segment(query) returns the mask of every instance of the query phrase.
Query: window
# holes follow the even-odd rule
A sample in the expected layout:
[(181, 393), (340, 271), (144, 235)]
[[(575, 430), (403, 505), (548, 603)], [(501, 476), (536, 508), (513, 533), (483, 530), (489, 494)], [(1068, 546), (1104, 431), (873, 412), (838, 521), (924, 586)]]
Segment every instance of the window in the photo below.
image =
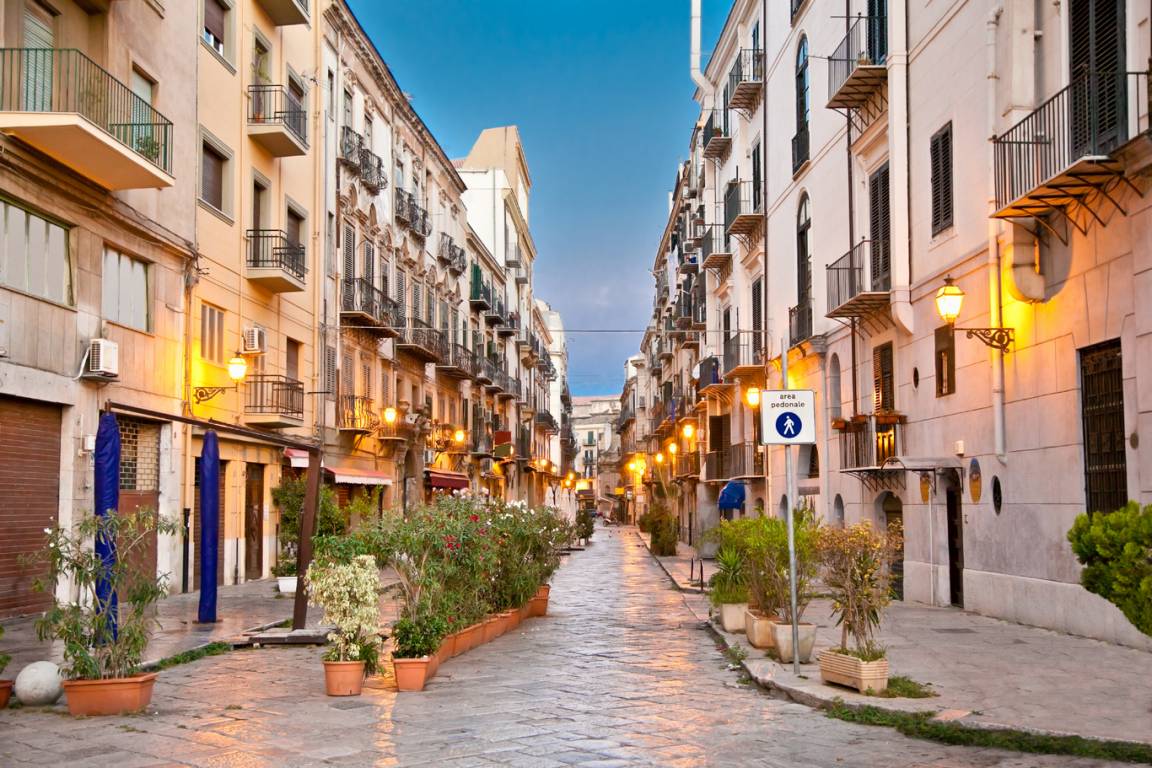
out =
[(149, 265), (106, 246), (104, 252), (102, 278), (102, 313), (104, 319), (143, 331), (151, 330), (150, 315)]
[(893, 344), (889, 342), (873, 348), (874, 411), (878, 413), (894, 411), (894, 375)]
[(351, 129), (353, 126), (353, 96), (351, 90), (345, 89), (343, 92), (343, 125)]
[(223, 310), (203, 302), (201, 313), (201, 358), (205, 361), (222, 365), (225, 361), (224, 342), (224, 324), (225, 314)]
[(325, 103), (327, 116), (331, 119), (336, 115), (336, 105), (335, 101), (336, 97), (335, 73), (329, 68), (326, 74), (326, 101)]
[(952, 326), (945, 326), (935, 329), (935, 362), (936, 396), (941, 397), (953, 394), (956, 390), (955, 381), (955, 351), (954, 332)]
[(1113, 512), (1128, 502), (1126, 457), (1127, 431), (1125, 427), (1121, 344), (1118, 339), (1080, 350), (1081, 384), (1081, 403), (1084, 451), (1086, 510), (1090, 512)]
[(757, 143), (753, 148), (752, 153), (752, 195), (753, 211), (760, 211), (763, 192), (762, 187), (762, 159), (761, 144)]
[(360, 372), (361, 394), (366, 400), (372, 400), (373, 396), (373, 368), (371, 358), (367, 356), (361, 358), (360, 365)]
[(953, 223), (952, 124), (948, 123), (942, 129), (932, 136), (930, 143), (932, 231), (934, 236), (951, 227)]
[(372, 116), (366, 113), (364, 117), (364, 146), (371, 151), (373, 148), (373, 137), (374, 129)]
[(871, 244), (870, 262), (872, 291), (886, 291), (890, 289), (891, 280), (890, 259), (890, 239), (891, 229), (889, 164), (885, 164), (871, 176), (869, 183), (869, 216)]
[(808, 42), (806, 37), (802, 37), (797, 50), (795, 78), (796, 116), (797, 133), (807, 133), (810, 113), (810, 88)]
[(759, 277), (754, 280), (751, 290), (752, 312), (752, 345), (754, 360), (758, 360), (761, 351), (764, 347), (763, 298), (763, 278)]
[(294, 207), (290, 206), (286, 213), (285, 233), (289, 246), (299, 246), (305, 243), (305, 216)]
[(209, 141), (203, 141), (202, 149), (201, 200), (221, 212), (225, 212), (225, 172), (228, 161), (227, 156)]
[(290, 379), (298, 381), (300, 378), (299, 371), (301, 343), (291, 338), (287, 338), (285, 350), (285, 376)]
[(222, 0), (204, 0), (203, 13), (203, 29), (202, 34), (204, 42), (221, 56), (226, 56), (226, 37), (227, 19), (229, 8)]
[(327, 346), (325, 352), (324, 385), (326, 398), (334, 401), (337, 391), (338, 363), (337, 351), (335, 347)]
[(0, 282), (14, 289), (63, 304), (73, 304), (68, 238), (68, 229), (4, 200), (0, 200)]
[(829, 415), (833, 418), (840, 418), (842, 413), (842, 395), (840, 362), (837, 354), (830, 355), (828, 366), (828, 403)]
[(797, 297), (798, 305), (807, 306), (811, 303), (812, 289), (811, 245), (809, 234), (811, 225), (810, 208), (810, 198), (805, 194), (801, 197), (797, 217)]

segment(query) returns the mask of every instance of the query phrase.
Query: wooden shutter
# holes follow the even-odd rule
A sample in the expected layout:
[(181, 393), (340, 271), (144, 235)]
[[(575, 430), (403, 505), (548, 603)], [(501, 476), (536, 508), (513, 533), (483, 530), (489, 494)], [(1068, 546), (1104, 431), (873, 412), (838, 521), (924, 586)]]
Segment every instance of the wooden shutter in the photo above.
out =
[(435, 323), (435, 299), (433, 290), (431, 285), (425, 285), (425, 315), (424, 320), (430, 327), (434, 327)]
[(421, 319), (423, 314), (422, 307), (423, 287), (417, 282), (413, 282), (411, 294), (412, 293), (411, 316), (417, 320)]
[(384, 254), (386, 252), (382, 251), (380, 261), (381, 283), (381, 290), (384, 297), (391, 298), (391, 286), (390, 265)]
[(375, 263), (376, 259), (375, 252), (375, 246), (371, 241), (365, 240), (363, 246), (363, 267), (364, 269), (363, 276), (369, 284), (375, 285)]
[(341, 395), (345, 397), (355, 396), (354, 367), (353, 356), (349, 353), (343, 355), (341, 371)]
[(401, 317), (407, 317), (407, 275), (403, 270), (398, 268), (396, 275), (396, 292), (395, 297), (398, 303)]
[(871, 176), (869, 187), (869, 201), (870, 231), (872, 243), (871, 252), (871, 286), (874, 291), (890, 290), (890, 242), (891, 228), (889, 166), (886, 164)]
[(225, 41), (225, 28), (226, 10), (219, 0), (204, 0), (204, 29), (213, 35), (218, 41)]
[(370, 358), (365, 357), (361, 359), (360, 367), (361, 381), (361, 395), (370, 401), (373, 397), (373, 392), (374, 388), (372, 364)]
[(752, 347), (757, 356), (763, 347), (762, 341), (764, 328), (763, 327), (763, 278), (758, 278), (753, 282), (751, 291), (752, 301), (752, 308), (753, 342)]
[(761, 207), (762, 195), (762, 172), (761, 149), (762, 145), (757, 144), (752, 153), (752, 202), (754, 211), (759, 211)]
[(352, 279), (356, 276), (355, 261), (355, 227), (350, 223), (345, 223), (343, 233), (342, 246), (344, 279), (348, 280)]
[(932, 220), (932, 234), (936, 235), (953, 225), (952, 139), (952, 125), (949, 123), (931, 137), (930, 148)]
[(224, 157), (207, 143), (202, 145), (202, 185), (201, 196), (203, 200), (218, 210), (223, 210)]
[(286, 339), (285, 373), (288, 379), (299, 380), (299, 359), (300, 343), (291, 339)]
[(329, 399), (334, 399), (337, 393), (337, 373), (338, 369), (337, 358), (337, 351), (335, 347), (329, 346), (325, 348), (325, 389)]
[(895, 410), (894, 401), (894, 387), (893, 348), (891, 343), (886, 343), (873, 349), (874, 412), (887, 412)]

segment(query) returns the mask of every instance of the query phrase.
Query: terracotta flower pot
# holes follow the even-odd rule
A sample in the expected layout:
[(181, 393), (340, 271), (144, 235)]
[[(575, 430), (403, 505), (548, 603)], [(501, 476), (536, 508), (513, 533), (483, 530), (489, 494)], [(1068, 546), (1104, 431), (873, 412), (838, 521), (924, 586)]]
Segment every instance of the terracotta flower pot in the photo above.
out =
[(535, 595), (530, 601), (531, 611), (531, 615), (537, 617), (542, 617), (547, 615), (547, 611), (550, 592), (550, 585), (542, 585), (537, 591)]
[(1, 710), (7, 707), (13, 690), (14, 681), (8, 680), (0, 680), (0, 710)]
[(338, 662), (334, 661), (324, 661), (325, 681), (325, 691), (328, 696), (355, 696), (361, 693), (365, 676), (365, 663), (361, 661)]
[(458, 654), (470, 651), (482, 642), (483, 628), (483, 624), (475, 624), (466, 628), (459, 633), (457, 639), (457, 650)]
[(508, 613), (509, 631), (512, 631), (518, 628), (521, 622), (523, 609), (521, 608), (517, 608), (509, 611)]
[(497, 616), (493, 615), (488, 617), (483, 623), (482, 643), (486, 643), (490, 642), (500, 635), (500, 627), (501, 621)]
[(745, 613), (745, 632), (749, 642), (753, 647), (764, 649), (775, 647), (774, 637), (772, 627), (776, 620), (776, 616), (769, 616), (758, 610), (748, 609)]
[(503, 635), (512, 630), (512, 617), (513, 611), (509, 610), (505, 610), (498, 614), (500, 628), (498, 636)]
[(819, 663), (822, 681), (851, 687), (861, 692), (871, 691), (878, 693), (886, 690), (888, 685), (889, 667), (887, 659), (866, 662), (853, 656), (832, 651), (823, 651), (819, 657)]
[(394, 674), (398, 690), (410, 692), (422, 691), (428, 679), (432, 677), (433, 673), (430, 669), (431, 661), (429, 657), (411, 659), (393, 659)]
[(531, 598), (521, 606), (519, 613), (521, 622), (532, 617), (532, 600)]
[[(781, 662), (790, 663), (793, 659), (793, 637), (791, 624), (773, 623), (774, 640), (778, 655)], [(800, 663), (809, 663), (815, 642), (816, 628), (814, 624), (799, 623), (799, 647), (797, 655)]]
[(457, 655), (456, 645), (457, 647), (458, 636), (455, 632), (444, 636), (441, 644), (440, 651), (444, 659), (450, 659)]
[(148, 673), (131, 677), (100, 680), (78, 680), (64, 681), (63, 686), (70, 714), (75, 716), (116, 715), (142, 711), (151, 701), (154, 683), (159, 673)]

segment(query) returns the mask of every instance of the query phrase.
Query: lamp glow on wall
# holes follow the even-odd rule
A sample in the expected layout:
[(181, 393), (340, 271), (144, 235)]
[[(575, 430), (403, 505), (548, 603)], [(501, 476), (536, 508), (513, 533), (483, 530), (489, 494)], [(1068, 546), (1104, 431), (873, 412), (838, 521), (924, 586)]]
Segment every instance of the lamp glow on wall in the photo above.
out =
[(248, 364), (245, 358), (237, 351), (233, 357), (227, 362), (226, 367), (229, 378), (234, 384), (230, 386), (207, 387), (203, 386), (195, 387), (193, 391), (194, 403), (199, 404), (208, 401), (228, 390), (236, 390), (246, 376)]
[(936, 292), (935, 301), (938, 314), (954, 333), (958, 329), (966, 332), (966, 338), (977, 338), (985, 345), (1006, 353), (1014, 340), (1014, 329), (1007, 327), (979, 328), (956, 328), (955, 323), (960, 314), (965, 296), (965, 292), (955, 284), (951, 277), (947, 276), (942, 287)]

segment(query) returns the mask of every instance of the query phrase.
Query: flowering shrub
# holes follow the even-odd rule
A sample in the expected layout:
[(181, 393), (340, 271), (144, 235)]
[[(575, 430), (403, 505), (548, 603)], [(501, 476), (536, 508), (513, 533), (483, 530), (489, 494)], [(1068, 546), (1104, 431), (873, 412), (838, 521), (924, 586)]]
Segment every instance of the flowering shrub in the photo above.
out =
[[(0, 674), (2, 674), (10, 661), (11, 661), (11, 656), (1, 653), (0, 654)], [(2, 639), (4, 634), (3, 626), (0, 626), (0, 639)]]
[(367, 673), (374, 673), (378, 667), (379, 635), (379, 601), (378, 597), (379, 577), (375, 559), (370, 555), (361, 554), (349, 559), (326, 557), (315, 560), (309, 567), (306, 579), (310, 602), (324, 610), (324, 620), (334, 625), (336, 629), (328, 635), (330, 645), (324, 658), (329, 661), (364, 661)]
[[(827, 527), (820, 530), (817, 547), (824, 568), (824, 582), (833, 599), (833, 613), (842, 631), (841, 651), (869, 660), (883, 657), (883, 650), (874, 644), (874, 634), (881, 621), (883, 611), (891, 602), (890, 581), (892, 563), (900, 549), (900, 536), (896, 531), (882, 532), (874, 530), (869, 522), (865, 522), (842, 529)], [(849, 638), (853, 640), (854, 648), (849, 648)]]
[[(158, 578), (150, 568), (142, 567), (146, 559), (141, 556), (157, 532), (172, 535), (180, 531), (176, 524), (165, 520), (151, 510), (143, 509), (136, 512), (86, 516), (71, 530), (60, 528), (44, 529), (47, 536), (45, 547), (35, 558), (49, 562), (49, 575), (33, 584), (38, 591), (50, 591), (62, 576), (70, 580), (79, 593), (76, 602), (54, 601), (53, 606), (35, 623), (40, 640), (57, 639), (63, 642), (62, 674), (68, 679), (96, 680), (127, 677), (135, 674), (157, 622), (152, 607), (167, 591), (166, 576)], [(96, 538), (115, 543), (116, 559), (106, 563), (91, 545)], [(97, 595), (97, 583), (104, 580), (115, 598), (102, 600)]]

